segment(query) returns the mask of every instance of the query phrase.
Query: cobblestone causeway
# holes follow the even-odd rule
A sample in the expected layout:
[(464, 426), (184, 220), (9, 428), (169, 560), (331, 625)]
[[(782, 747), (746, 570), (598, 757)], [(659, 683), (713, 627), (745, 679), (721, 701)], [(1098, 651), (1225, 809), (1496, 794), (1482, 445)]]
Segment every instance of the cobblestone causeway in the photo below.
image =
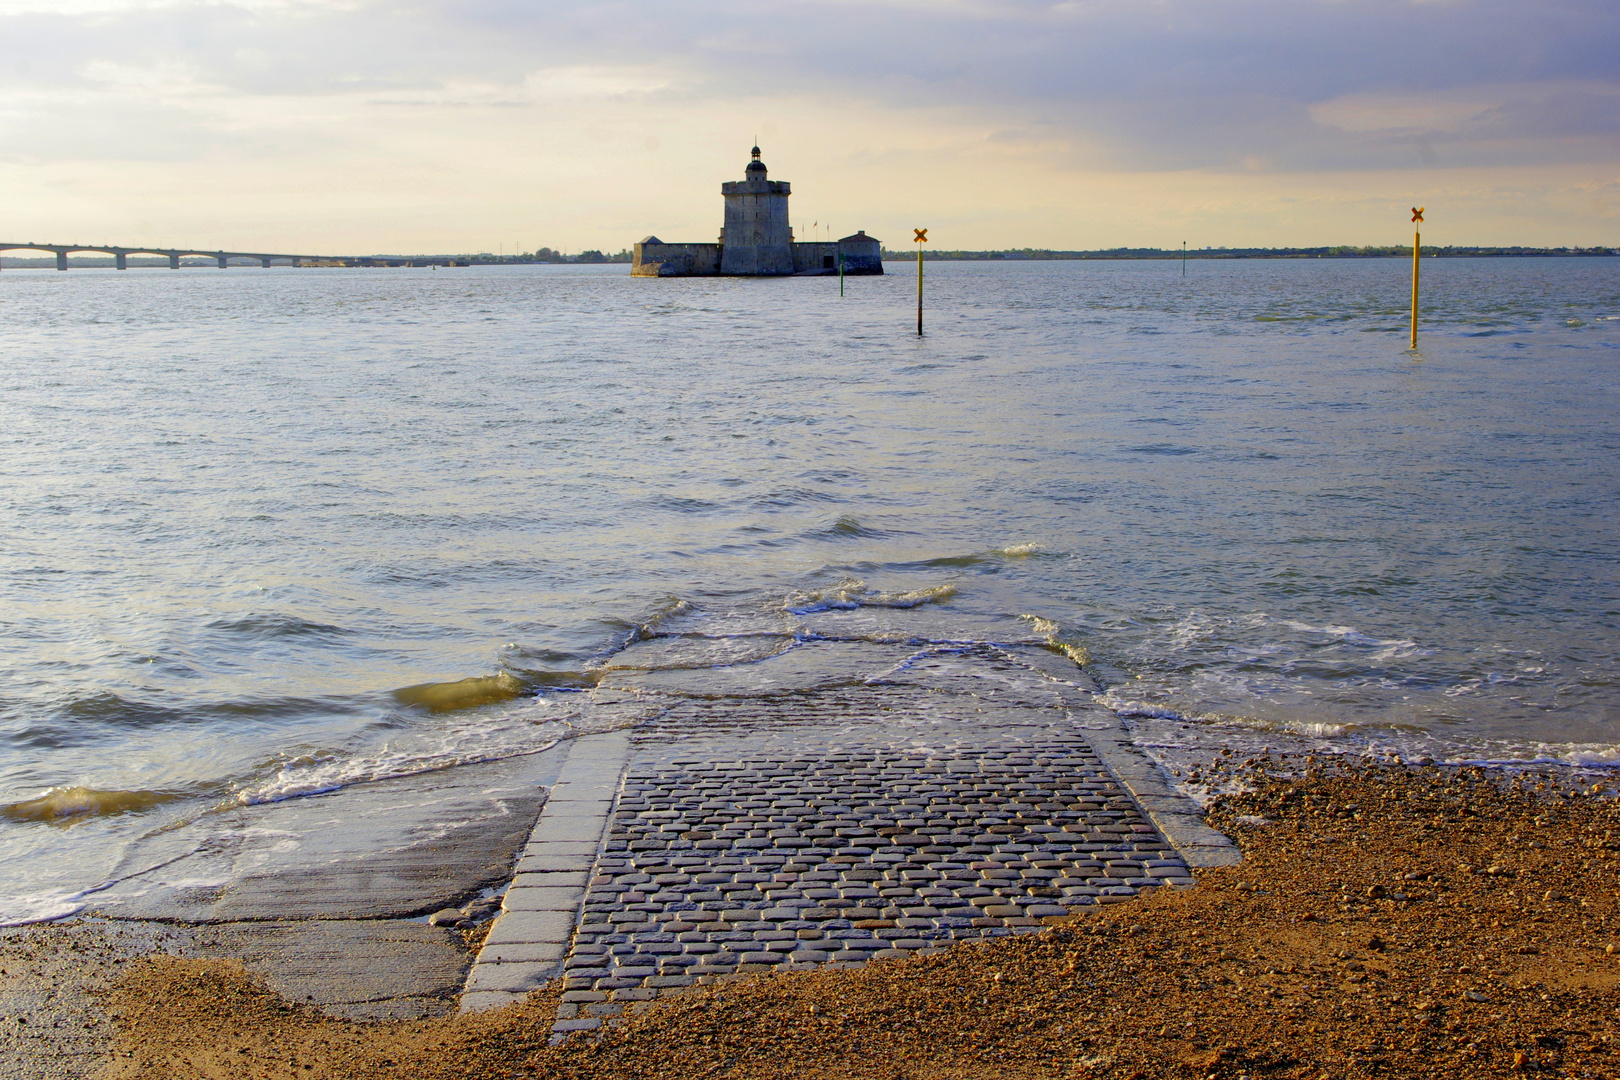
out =
[[(1110, 714), (1038, 698), (1044, 678), (1033, 670), (976, 660), (1009, 681), (963, 694), (948, 680), (959, 671), (917, 672), (902, 681), (719, 700), (675, 700), (659, 718), (632, 731), (623, 778), (588, 879), (562, 967), (563, 995), (555, 1033), (582, 1031), (662, 993), (736, 975), (906, 956), (973, 939), (1037, 930), (1045, 920), (1131, 899), (1145, 889), (1192, 884), (1192, 869), (1121, 780), (1148, 771), (1139, 757), (1118, 768), (1119, 742), (1087, 735), (1084, 720), (1118, 727)], [(1146, 797), (1190, 821), (1186, 802), (1161, 790)], [(488, 984), (514, 993), (523, 988), (489, 967)], [(513, 886), (504, 921), (529, 907)], [(557, 974), (555, 964), (526, 973), (531, 986)]]

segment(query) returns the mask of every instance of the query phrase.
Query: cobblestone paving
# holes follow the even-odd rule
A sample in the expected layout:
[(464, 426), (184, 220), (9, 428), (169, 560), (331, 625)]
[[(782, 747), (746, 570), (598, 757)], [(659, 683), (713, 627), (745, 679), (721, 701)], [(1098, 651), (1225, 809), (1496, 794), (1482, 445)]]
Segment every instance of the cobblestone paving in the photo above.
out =
[(1176, 851), (1153, 829), (1079, 732), (951, 723), (944, 729), (888, 741), (871, 733), (823, 740), (803, 731), (743, 739), (700, 738), (659, 746), (650, 735), (631, 760), (567, 961), (559, 1031), (582, 1030), (658, 993), (733, 974), (856, 962), (941, 948), (958, 939), (994, 936), (1039, 928), (1043, 919), (1131, 898), (1144, 888), (1191, 884), (1191, 872)]
[(592, 1029), (629, 1008), (694, 984), (754, 973), (866, 962), (936, 950), (957, 941), (1032, 931), (1051, 920), (1129, 899), (1145, 889), (1192, 884), (1192, 868), (1233, 862), (1234, 850), (1127, 740), (1116, 716), (1096, 705), (1082, 672), (1046, 650), (961, 642), (837, 641), (822, 637), (769, 659), (710, 670), (636, 668), (637, 662), (668, 659), (669, 641), (646, 642), (617, 655), (623, 667), (591, 692), (593, 704), (642, 709), (638, 725), (613, 739), (597, 735), (572, 753), (593, 756), (595, 773), (623, 779), (571, 804), (573, 757), (553, 794), (557, 814), (542, 814), (462, 999), (463, 1009), (496, 1008), (561, 975), (564, 987), (554, 1038)]

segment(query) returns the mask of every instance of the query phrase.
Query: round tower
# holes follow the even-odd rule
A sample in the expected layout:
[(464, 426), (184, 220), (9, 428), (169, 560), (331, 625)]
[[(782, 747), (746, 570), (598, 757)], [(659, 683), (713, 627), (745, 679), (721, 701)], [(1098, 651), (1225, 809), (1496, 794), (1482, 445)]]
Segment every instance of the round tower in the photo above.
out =
[(791, 229), (788, 214), (789, 183), (768, 180), (768, 169), (760, 159), (760, 149), (756, 145), (751, 152), (752, 159), (745, 169), (745, 179), (739, 182), (726, 182), (721, 186), (726, 210), (721, 238), (721, 273), (728, 275), (786, 275), (794, 272)]

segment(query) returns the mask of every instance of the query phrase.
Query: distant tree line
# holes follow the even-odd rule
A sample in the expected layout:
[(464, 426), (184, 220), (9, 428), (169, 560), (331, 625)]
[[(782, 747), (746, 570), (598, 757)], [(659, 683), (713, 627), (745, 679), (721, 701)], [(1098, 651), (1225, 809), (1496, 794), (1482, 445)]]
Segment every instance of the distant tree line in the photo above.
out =
[(605, 254), (599, 250), (586, 250), (574, 255), (567, 255), (548, 247), (542, 247), (533, 252), (510, 255), (499, 255), (483, 252), (466, 256), (469, 262), (477, 264), (585, 263), (629, 263), (633, 261), (631, 251), (627, 248), (615, 254)]
[[(978, 251), (925, 249), (925, 258), (929, 260), (1109, 260), (1182, 259), (1183, 249), (1121, 248), (1084, 251), (1065, 251), (1033, 248)], [(1186, 259), (1266, 259), (1411, 257), (1411, 246), (1389, 246), (1333, 246), (1302, 248), (1214, 248), (1186, 249)], [(1558, 248), (1470, 246), (1425, 247), (1424, 254), (1439, 257), (1523, 257), (1612, 256), (1620, 254), (1620, 249), (1605, 247), (1564, 247)], [(883, 248), (884, 260), (915, 260), (915, 249), (895, 250)]]

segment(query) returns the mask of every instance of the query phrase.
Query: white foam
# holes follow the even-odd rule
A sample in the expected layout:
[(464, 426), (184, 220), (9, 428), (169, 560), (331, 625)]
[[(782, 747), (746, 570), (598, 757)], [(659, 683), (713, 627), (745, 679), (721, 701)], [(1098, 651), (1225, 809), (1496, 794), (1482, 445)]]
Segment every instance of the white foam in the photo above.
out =
[(1587, 769), (1620, 769), (1620, 744), (1534, 742), (1519, 744), (1494, 741), (1470, 746), (1466, 744), (1430, 750), (1430, 756), (1442, 764), (1465, 766), (1510, 767), (1559, 766)]
[[(1419, 650), (1417, 642), (1402, 638), (1379, 638), (1365, 634), (1353, 627), (1331, 625), (1318, 626), (1293, 620), (1276, 620), (1279, 624), (1299, 632), (1343, 641), (1348, 644), (1378, 650), (1370, 659), (1378, 660), (1391, 659), (1412, 655)], [(1270, 621), (1270, 616), (1262, 613), (1255, 613), (1259, 618)]]
[[(1240, 625), (1251, 631), (1271, 627), (1278, 627), (1329, 642), (1341, 642), (1362, 649), (1377, 650), (1368, 659), (1379, 661), (1426, 654), (1416, 641), (1398, 637), (1382, 638), (1367, 634), (1354, 627), (1330, 624), (1318, 625), (1292, 619), (1280, 619), (1264, 611), (1255, 611), (1242, 616), (1216, 616), (1195, 610), (1183, 616), (1163, 631), (1168, 644), (1178, 649), (1230, 637), (1224, 632), (1230, 627)], [(1287, 641), (1245, 642), (1240, 646), (1234, 643), (1235, 650), (1261, 655), (1282, 655), (1298, 647)]]
[(351, 755), (330, 751), (317, 755), (302, 755), (284, 764), (274, 776), (238, 791), (237, 801), (245, 806), (328, 793), (356, 784), (418, 775), (456, 766), (503, 760), (547, 750), (566, 737), (577, 714), (566, 714), (537, 698), (522, 706), (492, 715), (487, 709), (459, 715), (453, 722), (429, 730), (409, 733), (369, 753)]
[(1121, 717), (1166, 720), (1195, 724), (1217, 724), (1238, 726), (1259, 732), (1272, 732), (1302, 736), (1313, 739), (1333, 739), (1359, 729), (1360, 725), (1323, 721), (1292, 719), (1276, 719), (1238, 714), (1192, 711), (1146, 700), (1134, 699), (1122, 695), (1117, 688), (1110, 688), (1097, 696), (1097, 701)]
[(1053, 620), (1037, 615), (1025, 613), (1018, 617), (1029, 622), (1033, 631), (1042, 638), (1047, 646), (1061, 652), (1078, 666), (1083, 667), (1091, 662), (1091, 654), (1077, 635), (1066, 630), (1058, 623)]
[(24, 895), (0, 896), (0, 927), (11, 927), (58, 920), (70, 917), (82, 911), (87, 905), (86, 897), (88, 893), (82, 891), (71, 893), (66, 892)]

